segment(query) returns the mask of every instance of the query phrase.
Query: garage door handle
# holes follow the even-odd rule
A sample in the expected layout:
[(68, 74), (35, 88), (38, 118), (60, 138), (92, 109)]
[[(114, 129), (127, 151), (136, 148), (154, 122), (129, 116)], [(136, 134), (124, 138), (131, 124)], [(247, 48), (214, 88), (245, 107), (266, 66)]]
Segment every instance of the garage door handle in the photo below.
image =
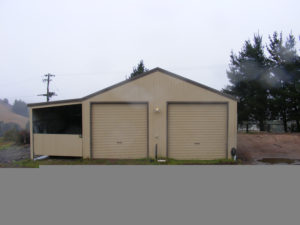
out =
[(119, 144), (122, 144), (122, 141), (118, 141), (115, 143)]
[(194, 142), (195, 145), (200, 145), (200, 142)]

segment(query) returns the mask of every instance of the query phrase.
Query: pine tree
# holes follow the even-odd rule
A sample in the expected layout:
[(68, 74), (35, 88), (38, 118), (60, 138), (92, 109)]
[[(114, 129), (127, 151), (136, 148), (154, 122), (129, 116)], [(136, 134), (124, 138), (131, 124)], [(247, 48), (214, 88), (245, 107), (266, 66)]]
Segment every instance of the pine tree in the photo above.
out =
[(264, 53), (264, 48), (262, 42), (262, 37), (259, 35), (254, 35), (253, 44), (250, 40), (246, 41), (242, 49), (237, 55), (232, 52), (230, 58), (229, 70), (227, 71), (227, 75), (231, 84), (227, 88), (224, 92), (237, 96), (240, 100), (238, 104), (238, 120), (240, 124), (243, 121), (258, 121), (261, 132), (265, 130), (265, 126), (264, 121), (268, 118), (269, 114), (268, 104), (269, 92), (267, 82), (269, 78), (268, 76), (267, 61), (266, 57)]
[(270, 55), (269, 59), (270, 71), (272, 82), (272, 88), (269, 90), (272, 96), (271, 100), (272, 112), (273, 116), (277, 117), (283, 121), (285, 131), (287, 132), (287, 121), (291, 120), (295, 120), (297, 125), (297, 130), (300, 131), (300, 123), (299, 125), (300, 117), (300, 92), (298, 87), (300, 84), (300, 73), (299, 69), (300, 61), (295, 47), (296, 45), (295, 38), (291, 33), (288, 37), (285, 43), (283, 42), (282, 33), (278, 34), (277, 32), (274, 32), (272, 37), (268, 37), (270, 42), (267, 48)]
[(133, 72), (130, 74), (129, 78), (132, 78), (138, 75), (148, 71), (148, 70), (144, 65), (143, 59), (142, 61), (141, 59), (138, 65), (138, 66), (133, 68)]

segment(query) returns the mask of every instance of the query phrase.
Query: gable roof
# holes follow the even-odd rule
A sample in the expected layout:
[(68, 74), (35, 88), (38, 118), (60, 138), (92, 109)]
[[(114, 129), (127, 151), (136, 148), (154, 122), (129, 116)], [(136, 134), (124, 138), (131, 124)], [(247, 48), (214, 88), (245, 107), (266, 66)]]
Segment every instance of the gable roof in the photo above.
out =
[(239, 100), (235, 97), (221, 92), (215, 89), (202, 84), (184, 77), (173, 73), (163, 69), (162, 69), (158, 67), (155, 68), (150, 70), (134, 77), (120, 82), (108, 87), (101, 90), (88, 95), (82, 98), (63, 100), (58, 101), (46, 102), (28, 104), (29, 107), (33, 106), (46, 105), (75, 102), (74, 103), (78, 102), (78, 103), (84, 100), (86, 100), (92, 97), (100, 94), (120, 86), (130, 82), (134, 80), (138, 79), (153, 73), (156, 72), (160, 72), (164, 74), (168, 75), (192, 84), (197, 86), (215, 93), (224, 97), (228, 98), (232, 100), (238, 101)]

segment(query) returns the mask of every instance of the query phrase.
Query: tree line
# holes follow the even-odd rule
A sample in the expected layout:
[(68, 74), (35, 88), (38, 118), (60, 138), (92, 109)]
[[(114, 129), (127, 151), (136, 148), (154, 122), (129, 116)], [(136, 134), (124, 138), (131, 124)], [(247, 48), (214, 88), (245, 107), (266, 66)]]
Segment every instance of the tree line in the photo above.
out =
[(21, 115), (25, 117), (27, 117), (29, 116), (29, 112), (27, 106), (27, 105), (24, 101), (20, 100), (15, 100), (13, 104), (11, 106), (7, 98), (3, 98), (5, 99), (0, 99), (0, 104), (2, 104), (7, 105), (10, 109), (11, 107), (11, 111), (17, 114)]
[(261, 35), (255, 34), (252, 41), (246, 40), (241, 50), (237, 54), (231, 51), (229, 68), (226, 73), (230, 83), (222, 92), (233, 95), (239, 99), (238, 106), (238, 123), (241, 124), (244, 122), (249, 123), (258, 123), (261, 131), (265, 131), (265, 121), (270, 120), (282, 120), (285, 132), (288, 132), (288, 121), (294, 121), (296, 125), (294, 131), (300, 131), (300, 57), (297, 51), (295, 35), (289, 34), (284, 41), (282, 33), (274, 32), (268, 39), (268, 43), (263, 44), (263, 40)]

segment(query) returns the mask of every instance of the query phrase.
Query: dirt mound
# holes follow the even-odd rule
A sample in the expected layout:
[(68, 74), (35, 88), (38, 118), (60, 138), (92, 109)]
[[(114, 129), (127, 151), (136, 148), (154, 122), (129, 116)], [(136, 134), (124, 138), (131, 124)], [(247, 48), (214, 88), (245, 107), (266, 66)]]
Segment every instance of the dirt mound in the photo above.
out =
[(26, 124), (27, 123), (29, 119), (23, 116), (17, 114), (11, 111), (10, 107), (7, 105), (0, 103), (0, 121), (2, 121), (6, 123), (12, 122), (17, 124), (21, 126), (21, 128), (25, 128)]
[(300, 134), (278, 134), (260, 133), (258, 134), (238, 134), (237, 153), (239, 158), (246, 161), (252, 161), (261, 159), (266, 158), (283, 158), (296, 159), (300, 159)]

